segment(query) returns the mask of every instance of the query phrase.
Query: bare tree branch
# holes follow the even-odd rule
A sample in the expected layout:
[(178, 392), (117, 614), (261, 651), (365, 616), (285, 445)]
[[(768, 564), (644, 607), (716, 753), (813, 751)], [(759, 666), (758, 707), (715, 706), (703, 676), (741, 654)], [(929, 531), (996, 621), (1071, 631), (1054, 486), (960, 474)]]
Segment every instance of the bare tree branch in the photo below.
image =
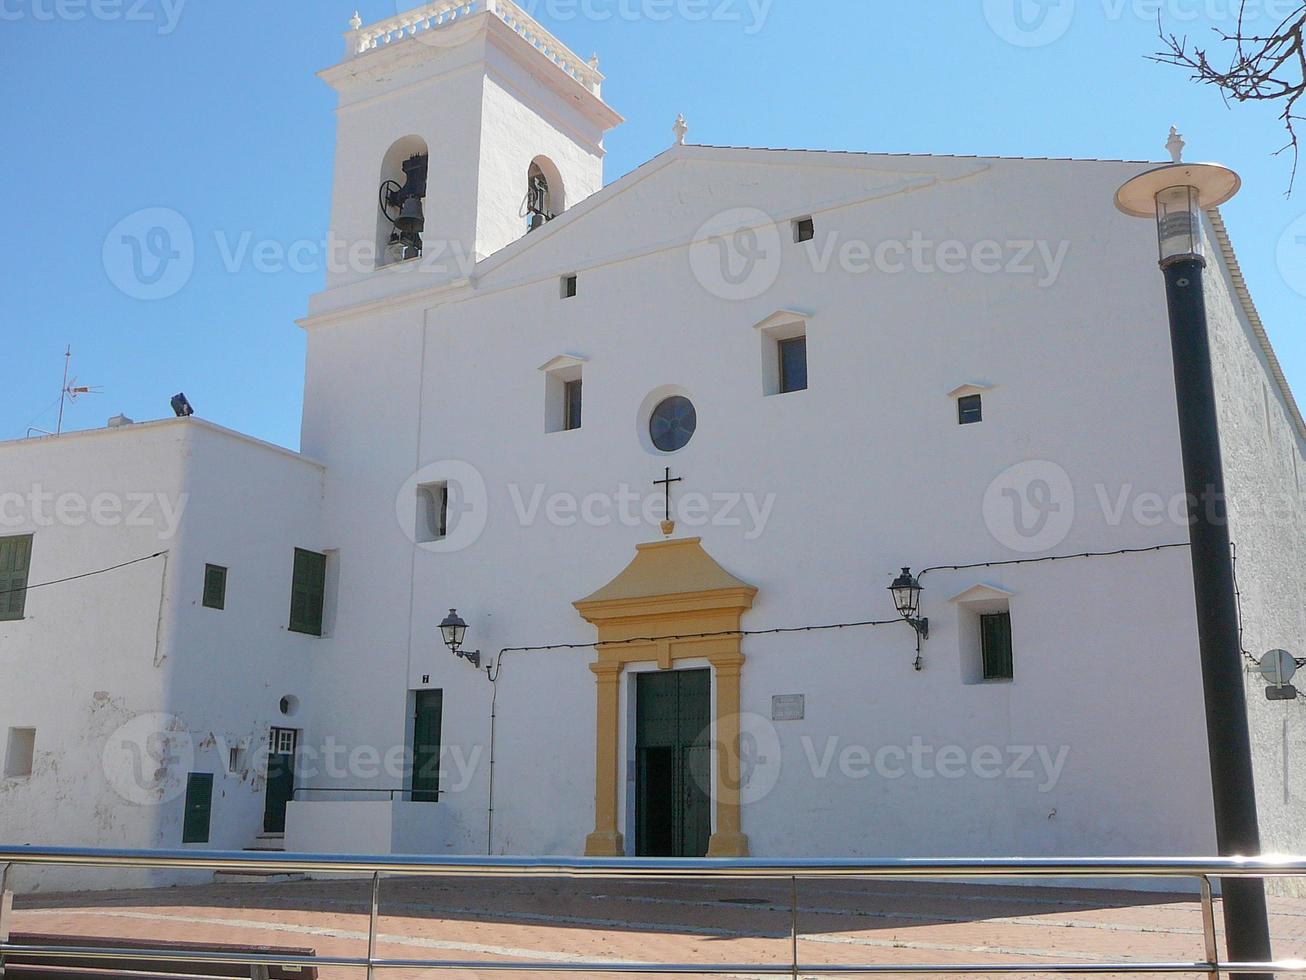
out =
[(1249, 0), (1242, 0), (1235, 30), (1231, 32), (1215, 29), (1220, 54), (1190, 44), (1188, 38), (1159, 30), (1163, 48), (1151, 60), (1188, 69), (1194, 81), (1217, 87), (1227, 101), (1280, 103), (1280, 117), (1290, 140), (1275, 153), (1291, 150), (1293, 163), (1287, 194), (1291, 196), (1299, 163), (1300, 149), (1297, 124), (1305, 118), (1298, 111), (1298, 102), (1306, 92), (1306, 48), (1302, 35), (1306, 28), (1306, 3), (1301, 4), (1267, 34), (1249, 33), (1246, 28)]

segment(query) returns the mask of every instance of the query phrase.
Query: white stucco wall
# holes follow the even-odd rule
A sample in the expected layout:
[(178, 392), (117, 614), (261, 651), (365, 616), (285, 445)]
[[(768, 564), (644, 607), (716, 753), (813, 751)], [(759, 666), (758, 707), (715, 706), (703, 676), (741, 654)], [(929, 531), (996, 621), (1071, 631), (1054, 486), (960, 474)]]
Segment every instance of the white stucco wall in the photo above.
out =
[[(1306, 445), (1272, 377), (1263, 351), (1235, 293), (1228, 268), (1217, 245), (1211, 243), (1206, 288), (1216, 387), (1221, 409), (1221, 436), (1230, 513), (1230, 533), (1238, 558), (1236, 566), (1243, 615), (1244, 649), (1258, 659), (1271, 649), (1287, 649), (1299, 657), (1306, 656), (1306, 490)], [(1246, 679), (1263, 850), (1272, 853), (1300, 853), (1306, 850), (1306, 832), (1300, 817), (1306, 784), (1306, 700), (1270, 702), (1265, 695), (1266, 681), (1252, 669)], [(1270, 883), (1278, 889), (1302, 895), (1303, 885), (1292, 878)]]
[[(489, 684), (442, 648), (435, 625), (452, 605), (470, 622), (469, 643), (484, 649), (593, 639), (570, 605), (614, 576), (658, 529), (516, 516), (534, 495), (647, 492), (668, 461), (686, 481), (676, 492), (775, 494), (766, 527), (686, 526), (727, 569), (760, 589), (746, 629), (885, 618), (893, 614), (885, 587), (897, 568), (1028, 558), (985, 523), (984, 492), (1009, 466), (1050, 464), (1067, 474), (1076, 517), (1048, 555), (1182, 543), (1187, 528), (1131, 506), (1145, 492), (1169, 501), (1182, 491), (1168, 330), (1150, 228), (1116, 215), (1110, 197), (1137, 165), (687, 151), (623, 180), (624, 191), (486, 262), (475, 283), (437, 304), (310, 325), (304, 447), (328, 462), (326, 522), (341, 533), (343, 584), (360, 609), (324, 647), (314, 699), (349, 703), (332, 730), (389, 746), (405, 739), (404, 687), (443, 687), (445, 743), (466, 758), (486, 750)], [(775, 786), (744, 806), (744, 827), (756, 854), (1210, 853), (1214, 843), (1187, 550), (928, 575), (924, 612), (932, 619), (923, 673), (912, 672), (913, 642), (905, 627), (745, 640), (744, 711), (768, 718), (773, 694), (805, 693), (806, 719), (775, 726), (783, 761)], [(500, 686), (495, 852), (579, 853), (593, 820), (594, 684), (585, 650), (509, 655)], [(819, 240), (1021, 240), (1069, 243), (1059, 274), (1042, 286), (1034, 275), (821, 270), (789, 243), (774, 286), (744, 300), (713, 296), (692, 273), (688, 245), (705, 218), (732, 207), (756, 207), (781, 220), (816, 210)], [(413, 550), (393, 503), (415, 470), (445, 460), (469, 462), (486, 484), (488, 524), (472, 545), (451, 555)], [(1067, 752), (1057, 779), (861, 775), (840, 773), (837, 753), (910, 746), (916, 737), (929, 746)], [(965, 684), (954, 595), (980, 583), (1012, 592), (1017, 680), (1007, 685)], [(764, 398), (756, 323), (780, 308), (808, 312), (809, 391)], [(443, 796), (427, 847), (473, 852), (486, 846), (484, 756), (469, 782)], [(584, 356), (585, 426), (577, 432), (545, 434), (543, 362), (564, 352)], [(699, 434), (670, 460), (644, 445), (641, 408), (653, 392), (683, 390), (698, 406)], [(983, 424), (959, 428), (948, 391), (974, 380), (988, 384)], [(579, 271), (580, 295), (560, 301), (556, 275)], [(813, 766), (835, 738), (837, 763), (823, 776)]]
[[(202, 847), (234, 850), (250, 845), (262, 826), (263, 751), (284, 694), (300, 694), (304, 716), (281, 725), (304, 727), (311, 639), (286, 633), (293, 547), (323, 548), (319, 518), (321, 469), (296, 455), (190, 418), (0, 444), (5, 534), (33, 533), (31, 585), (84, 574), (162, 551), (166, 556), (70, 582), (29, 590), (24, 620), (0, 624), (0, 734), (12, 727), (36, 727), (37, 754), (31, 777), (0, 780), (0, 839), (15, 843), (152, 848), (179, 848), (187, 772), (215, 773), (210, 842)], [(84, 870), (40, 875), (25, 869), (19, 887), (96, 886), (122, 883), (118, 875)], [(220, 612), (200, 605), (206, 563), (228, 566), (226, 608)], [(244, 747), (244, 765), (235, 773), (226, 771), (230, 747)], [(30, 503), (45, 493), (54, 504)], [(140, 880), (180, 880), (175, 875)]]

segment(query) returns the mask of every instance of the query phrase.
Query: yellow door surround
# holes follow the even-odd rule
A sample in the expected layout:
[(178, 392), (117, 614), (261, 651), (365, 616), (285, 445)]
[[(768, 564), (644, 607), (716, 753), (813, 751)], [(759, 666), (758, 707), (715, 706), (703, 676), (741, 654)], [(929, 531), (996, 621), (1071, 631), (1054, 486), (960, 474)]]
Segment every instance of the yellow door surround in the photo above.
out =
[(625, 843), (617, 827), (620, 746), (619, 713), (620, 677), (627, 663), (654, 662), (667, 671), (679, 660), (706, 659), (712, 666), (715, 679), (713, 718), (716, 730), (713, 798), (715, 823), (708, 850), (709, 857), (748, 857), (747, 837), (742, 833), (739, 797), (741, 771), (739, 738), (740, 676), (744, 660), (739, 633), (742, 615), (752, 606), (757, 589), (729, 574), (705, 552), (698, 537), (638, 545), (635, 559), (610, 584), (574, 604), (581, 616), (598, 628), (598, 661), (590, 665), (597, 682), (595, 805), (595, 827), (586, 842), (586, 856), (623, 856)]

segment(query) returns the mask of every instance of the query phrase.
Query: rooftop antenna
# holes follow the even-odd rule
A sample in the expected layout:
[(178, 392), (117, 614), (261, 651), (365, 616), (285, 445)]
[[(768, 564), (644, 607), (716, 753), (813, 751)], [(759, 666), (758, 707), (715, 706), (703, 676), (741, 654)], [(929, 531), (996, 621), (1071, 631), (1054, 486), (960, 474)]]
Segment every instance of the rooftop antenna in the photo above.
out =
[(79, 396), (85, 394), (102, 393), (103, 387), (79, 386), (75, 377), (70, 380), (69, 375), (71, 356), (71, 348), (69, 344), (65, 353), (65, 362), (60, 396), (58, 420), (55, 435), (61, 434), (65, 405), (69, 403), (75, 403)]

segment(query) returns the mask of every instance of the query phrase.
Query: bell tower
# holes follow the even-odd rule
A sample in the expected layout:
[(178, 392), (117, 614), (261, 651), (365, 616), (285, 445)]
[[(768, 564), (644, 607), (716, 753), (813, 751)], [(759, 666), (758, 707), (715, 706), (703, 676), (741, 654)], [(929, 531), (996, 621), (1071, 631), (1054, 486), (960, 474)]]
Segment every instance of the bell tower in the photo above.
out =
[(396, 268), (418, 269), (421, 280), (465, 277), (475, 262), (495, 253), (602, 188), (604, 134), (623, 120), (603, 101), (597, 60), (582, 61), (511, 0), (435, 1), (369, 26), (355, 16), (346, 35), (344, 60), (319, 74), (339, 94), (327, 292), (363, 289), (370, 300), (412, 288), (412, 277), (393, 275)]

